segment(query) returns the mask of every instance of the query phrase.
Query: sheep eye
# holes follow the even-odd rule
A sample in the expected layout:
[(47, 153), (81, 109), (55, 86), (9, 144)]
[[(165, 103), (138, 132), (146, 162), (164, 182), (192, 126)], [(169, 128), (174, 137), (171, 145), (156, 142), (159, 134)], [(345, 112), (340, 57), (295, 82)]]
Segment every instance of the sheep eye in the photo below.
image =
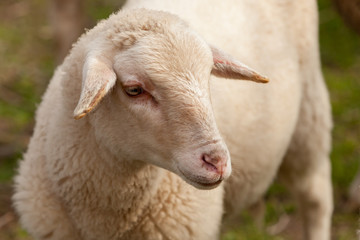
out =
[(138, 86), (129, 86), (131, 87), (127, 87), (124, 89), (127, 95), (133, 97), (133, 96), (137, 96), (143, 93), (144, 91), (142, 87)]

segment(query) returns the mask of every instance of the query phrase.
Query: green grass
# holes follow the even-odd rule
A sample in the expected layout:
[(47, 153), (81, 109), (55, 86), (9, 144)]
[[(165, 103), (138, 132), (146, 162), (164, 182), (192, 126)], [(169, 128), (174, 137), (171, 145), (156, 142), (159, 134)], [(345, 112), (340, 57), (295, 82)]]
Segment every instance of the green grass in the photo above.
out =
[(330, 68), (325, 68), (324, 71), (328, 85), (331, 90), (332, 107), (335, 125), (333, 132), (333, 150), (331, 156), (333, 168), (333, 181), (336, 189), (342, 189), (347, 188), (356, 172), (360, 161), (360, 137), (360, 128), (359, 124), (360, 114), (360, 74), (350, 70), (345, 72)]
[(323, 72), (330, 92), (334, 122), (333, 139), (333, 149), (331, 154), (332, 166), (332, 176), (334, 188), (336, 208), (341, 208), (340, 204), (346, 196), (348, 188), (359, 167), (360, 157), (360, 56), (360, 38), (353, 32), (345, 27), (339, 16), (330, 10), (330, 6), (327, 1), (323, 0), (320, 3), (320, 37), (321, 55), (323, 63)]
[[(40, 101), (40, 96), (54, 68), (53, 61), (48, 61), (51, 54), (51, 44), (49, 40), (39, 37), (38, 28), (41, 24), (41, 13), (39, 3), (33, 2), (26, 2), (5, 0), (0, 3), (0, 65), (1, 69), (0, 82), (0, 141), (1, 151), (9, 152), (14, 154), (7, 154), (0, 159), (0, 182), (10, 182), (14, 173), (17, 160), (20, 157), (26, 146), (28, 137), (31, 133), (36, 105)], [(36, 17), (25, 14), (33, 11)], [(45, 62), (49, 67), (44, 69)], [(14, 14), (7, 14), (10, 10)]]

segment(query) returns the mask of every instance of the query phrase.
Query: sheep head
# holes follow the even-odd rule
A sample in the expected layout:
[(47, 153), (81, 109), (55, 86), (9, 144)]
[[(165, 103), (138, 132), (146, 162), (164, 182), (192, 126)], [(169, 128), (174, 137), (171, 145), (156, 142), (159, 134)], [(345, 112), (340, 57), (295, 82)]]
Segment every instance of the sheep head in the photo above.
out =
[[(193, 186), (204, 189), (214, 188), (231, 174), (231, 166), (229, 152), (218, 131), (211, 105), (209, 83), (211, 73), (219, 77), (249, 80), (257, 82), (267, 82), (268, 80), (215, 47), (211, 47), (195, 33), (184, 24), (177, 24), (163, 27), (162, 32), (151, 32), (136, 37), (132, 36), (133, 41), (125, 45), (112, 44), (105, 38), (96, 42), (102, 42), (102, 47), (92, 47), (87, 55), (83, 70), (82, 92), (77, 106), (74, 112), (75, 120), (87, 116), (94, 127), (96, 136), (101, 144), (105, 145), (111, 153), (123, 160), (150, 163), (176, 173)], [(97, 110), (89, 114), (97, 106)]]

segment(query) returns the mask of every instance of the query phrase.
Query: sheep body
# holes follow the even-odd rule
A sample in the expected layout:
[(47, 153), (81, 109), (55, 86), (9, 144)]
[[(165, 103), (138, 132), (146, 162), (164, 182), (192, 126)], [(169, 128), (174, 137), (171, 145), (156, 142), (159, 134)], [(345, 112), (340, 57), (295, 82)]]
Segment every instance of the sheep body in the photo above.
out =
[(148, 1), (142, 0), (127, 1), (125, 8), (141, 7), (164, 10), (177, 14), (189, 22), (191, 26), (212, 44), (219, 46), (239, 59), (268, 76), (272, 81), (265, 87), (246, 83), (228, 82), (215, 78), (211, 81), (213, 107), (219, 129), (223, 135), (231, 154), (233, 171), (225, 186), (225, 216), (230, 219), (243, 208), (255, 204), (268, 188), (276, 175), (294, 195), (298, 202), (305, 224), (304, 239), (329, 239), (332, 208), (332, 192), (329, 154), (331, 147), (331, 139), (332, 119), (328, 93), (321, 73), (318, 42), (318, 24), (316, 2), (309, 0), (300, 2), (288, 1), (268, 1), (259, 3), (252, 1), (199, 1), (163, 2), (159, 0)]
[[(113, 122), (120, 113), (109, 112), (116, 103), (114, 90), (89, 117), (76, 121), (72, 117), (72, 112), (76, 106), (81, 90), (81, 76), (88, 53), (86, 47), (96, 43), (97, 37), (105, 32), (119, 48), (128, 48), (147, 31), (162, 31), (164, 24), (175, 31), (183, 29), (184, 22), (164, 13), (141, 10), (129, 10), (121, 12), (104, 21), (81, 38), (63, 64), (56, 71), (37, 113), (37, 124), (29, 148), (22, 161), (16, 181), (15, 205), (25, 227), (38, 239), (217, 239), (224, 205), (227, 218), (261, 198), (279, 171), (299, 200), (306, 221), (305, 234), (306, 239), (328, 239), (332, 207), (329, 162), (331, 118), (328, 97), (320, 71), (316, 30), (316, 7), (313, 1), (272, 3), (255, 4), (251, 1), (210, 3), (204, 8), (200, 1), (167, 4), (154, 1), (128, 1), (126, 8), (145, 6), (174, 12), (189, 21), (196, 31), (203, 35), (207, 41), (223, 48), (239, 59), (268, 75), (272, 81), (265, 87), (249, 83), (226, 80), (212, 77), (210, 87), (216, 121), (231, 153), (233, 172), (227, 183), (209, 191), (198, 190), (187, 184), (178, 176), (161, 168), (139, 162), (120, 161), (114, 157), (117, 150), (104, 147), (111, 145), (127, 149), (137, 143), (130, 134), (119, 138), (112, 133), (114, 129), (101, 123), (104, 115)], [(118, 122), (117, 129), (125, 129), (128, 123)], [(214, 6), (220, 14), (213, 17), (212, 10)], [(235, 25), (242, 30), (235, 34), (232, 30)], [(198, 61), (207, 64), (206, 57), (200, 57)], [(123, 158), (133, 153), (124, 151)], [(214, 131), (210, 122), (207, 131)], [(139, 22), (149, 22), (137, 28)], [(170, 73), (161, 71), (159, 77)], [(223, 191), (225, 187), (225, 200), (223, 204)], [(164, 168), (172, 170), (167, 164)], [(102, 125), (99, 129), (93, 127)]]

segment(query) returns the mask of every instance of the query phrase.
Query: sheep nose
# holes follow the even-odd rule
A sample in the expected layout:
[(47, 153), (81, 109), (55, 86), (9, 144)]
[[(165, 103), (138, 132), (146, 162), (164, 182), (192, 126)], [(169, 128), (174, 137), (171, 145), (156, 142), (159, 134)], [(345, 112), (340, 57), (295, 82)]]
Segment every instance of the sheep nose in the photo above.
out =
[(202, 160), (207, 170), (217, 172), (219, 175), (220, 173), (221, 178), (223, 177), (225, 170), (227, 166), (227, 156), (222, 154), (210, 153), (208, 154), (203, 154), (202, 156)]

